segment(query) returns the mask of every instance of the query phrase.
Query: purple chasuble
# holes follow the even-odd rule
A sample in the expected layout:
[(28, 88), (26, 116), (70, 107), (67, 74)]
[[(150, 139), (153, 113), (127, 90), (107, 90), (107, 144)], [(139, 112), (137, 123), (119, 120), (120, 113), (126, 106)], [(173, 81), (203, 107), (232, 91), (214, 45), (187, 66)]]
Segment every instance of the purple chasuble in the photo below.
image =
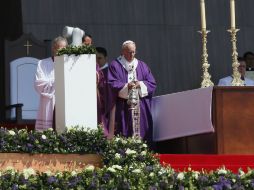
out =
[(105, 131), (108, 135), (109, 129), (110, 112), (112, 108), (111, 102), (112, 103), (111, 97), (112, 99), (111, 90), (108, 81), (108, 67), (105, 68), (100, 71), (103, 72), (104, 78), (104, 83), (103, 87), (99, 89), (100, 94), (103, 101), (102, 112), (102, 122), (104, 126)]
[[(109, 84), (111, 88), (113, 97), (112, 98), (112, 105), (116, 104), (115, 119), (115, 134), (119, 134), (127, 137), (131, 137), (133, 133), (132, 124), (131, 112), (127, 103), (127, 99), (125, 99), (118, 97), (118, 93), (125, 85), (128, 81), (128, 73), (121, 63), (116, 59), (110, 64), (108, 74), (108, 78)], [(152, 96), (154, 92), (156, 87), (156, 83), (154, 78), (150, 70), (147, 65), (143, 62), (138, 60), (138, 64), (136, 69), (137, 81), (143, 81), (147, 88), (148, 96), (141, 98), (140, 96), (140, 131), (142, 139), (147, 140), (145, 141), (151, 142), (152, 140), (153, 132), (152, 134), (153, 124), (151, 112), (151, 104)]]
[(101, 94), (101, 89), (105, 88), (104, 87), (104, 81), (105, 81), (103, 72), (100, 70), (98, 64), (96, 64), (96, 68), (97, 82), (97, 123), (100, 124), (102, 123), (102, 117), (104, 110), (104, 105), (103, 94)]

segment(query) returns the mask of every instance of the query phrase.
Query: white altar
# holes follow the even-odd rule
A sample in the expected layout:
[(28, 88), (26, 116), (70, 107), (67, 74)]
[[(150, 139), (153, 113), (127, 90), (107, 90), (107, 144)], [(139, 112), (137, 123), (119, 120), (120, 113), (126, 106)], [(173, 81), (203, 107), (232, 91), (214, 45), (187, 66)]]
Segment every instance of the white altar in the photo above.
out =
[(80, 56), (70, 55), (72, 56), (64, 55), (55, 57), (55, 90), (56, 102), (55, 106), (56, 122), (56, 128), (57, 132), (63, 132), (67, 126), (67, 128), (75, 126), (94, 128), (97, 128), (97, 103), (96, 80), (96, 59), (95, 54), (87, 55), (89, 54), (78, 55)]

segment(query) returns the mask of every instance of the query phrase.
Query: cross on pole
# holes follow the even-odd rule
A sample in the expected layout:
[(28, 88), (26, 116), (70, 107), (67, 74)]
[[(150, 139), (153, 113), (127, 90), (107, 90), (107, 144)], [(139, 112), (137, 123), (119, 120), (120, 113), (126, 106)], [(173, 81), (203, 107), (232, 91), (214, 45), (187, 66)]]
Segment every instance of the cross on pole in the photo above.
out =
[(33, 46), (31, 44), (30, 45), (28, 40), (27, 40), (25, 45), (24, 46), (26, 47), (27, 55), (29, 55), (29, 47)]

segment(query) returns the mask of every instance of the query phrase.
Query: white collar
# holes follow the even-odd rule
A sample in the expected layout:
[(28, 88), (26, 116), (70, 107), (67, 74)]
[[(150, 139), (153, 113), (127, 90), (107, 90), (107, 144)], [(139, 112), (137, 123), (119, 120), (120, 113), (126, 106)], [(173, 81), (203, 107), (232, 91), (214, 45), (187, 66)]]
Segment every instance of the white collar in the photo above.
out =
[(138, 60), (135, 58), (130, 62), (127, 61), (124, 56), (120, 56), (117, 58), (118, 60), (126, 70), (127, 72), (131, 72), (132, 70), (136, 70), (138, 64)]
[(108, 63), (107, 62), (104, 66), (100, 67), (100, 70), (102, 70), (108, 67)]

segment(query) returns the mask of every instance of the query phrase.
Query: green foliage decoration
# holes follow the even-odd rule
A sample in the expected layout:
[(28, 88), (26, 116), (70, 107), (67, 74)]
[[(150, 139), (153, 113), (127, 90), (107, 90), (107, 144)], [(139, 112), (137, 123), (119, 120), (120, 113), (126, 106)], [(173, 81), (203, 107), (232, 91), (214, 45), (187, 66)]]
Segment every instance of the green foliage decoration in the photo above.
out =
[(65, 55), (65, 54), (68, 55), (74, 55), (78, 56), (76, 55), (87, 54), (95, 54), (96, 52), (96, 48), (93, 46), (82, 45), (80, 46), (74, 46), (70, 45), (65, 48), (60, 49), (57, 53), (58, 56)]

